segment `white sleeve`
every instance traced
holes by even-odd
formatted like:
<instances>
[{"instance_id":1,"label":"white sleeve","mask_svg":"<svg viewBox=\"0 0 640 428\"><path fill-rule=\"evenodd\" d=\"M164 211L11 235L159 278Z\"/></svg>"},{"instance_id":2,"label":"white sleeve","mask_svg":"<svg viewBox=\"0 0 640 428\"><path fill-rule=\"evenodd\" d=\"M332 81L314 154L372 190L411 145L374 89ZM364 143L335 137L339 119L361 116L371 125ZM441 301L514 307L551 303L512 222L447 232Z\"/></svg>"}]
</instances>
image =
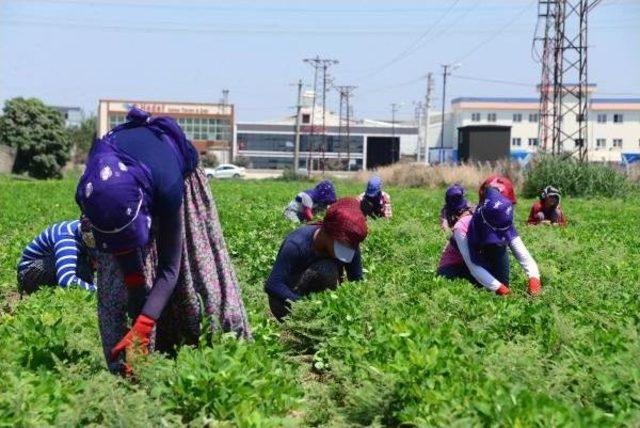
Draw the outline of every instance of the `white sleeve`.
<instances>
[{"instance_id":1,"label":"white sleeve","mask_svg":"<svg viewBox=\"0 0 640 428\"><path fill-rule=\"evenodd\" d=\"M454 238L461 254L472 276L484 287L492 291L496 291L502 284L495 278L484 268L472 262L469 250L467 238L465 234L458 230L454 230Z\"/></svg>"},{"instance_id":2,"label":"white sleeve","mask_svg":"<svg viewBox=\"0 0 640 428\"><path fill-rule=\"evenodd\" d=\"M298 197L300 197L302 207L311 208L313 208L313 201L310 196L306 193L302 192L298 194Z\"/></svg>"},{"instance_id":3,"label":"white sleeve","mask_svg":"<svg viewBox=\"0 0 640 428\"><path fill-rule=\"evenodd\" d=\"M537 264L525 246L521 238L518 236L511 241L509 245L515 257L525 272L528 278L540 278L539 268Z\"/></svg>"}]
</instances>

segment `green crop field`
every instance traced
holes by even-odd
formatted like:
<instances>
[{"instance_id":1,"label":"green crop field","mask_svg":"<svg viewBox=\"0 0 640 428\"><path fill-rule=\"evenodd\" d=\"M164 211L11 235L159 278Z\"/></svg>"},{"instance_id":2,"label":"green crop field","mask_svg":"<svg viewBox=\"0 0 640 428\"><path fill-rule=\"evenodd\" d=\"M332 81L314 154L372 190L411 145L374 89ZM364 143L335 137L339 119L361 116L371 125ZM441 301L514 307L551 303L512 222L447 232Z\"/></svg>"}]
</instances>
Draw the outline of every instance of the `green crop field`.
<instances>
[{"instance_id":1,"label":"green crop field","mask_svg":"<svg viewBox=\"0 0 640 428\"><path fill-rule=\"evenodd\" d=\"M307 183L267 182L215 182L213 186L225 235L240 278L254 336L253 343L239 342L227 336L205 337L199 349L183 348L173 360L154 354L140 367L137 382L123 380L106 372L97 329L95 297L79 290L46 289L20 301L16 295L14 266L23 247L48 224L79 215L73 198L75 181L32 182L0 180L0 426L99 425L131 427L188 424L195 426L406 425L431 426L640 426L640 200L563 200L571 225L566 229L524 227L530 200L521 199L517 207L518 229L541 269L544 295L529 298L523 273L512 259L511 296L497 297L461 281L447 282L435 276L436 264L447 237L438 227L437 217L443 191L389 188L394 204L394 219L370 223L370 234L363 246L366 281L346 284L334 292L317 295L296 305L290 320L281 325L270 318L262 286L283 236L294 227L281 216L283 206ZM361 191L361 185L337 183L340 197Z\"/></svg>"}]
</instances>

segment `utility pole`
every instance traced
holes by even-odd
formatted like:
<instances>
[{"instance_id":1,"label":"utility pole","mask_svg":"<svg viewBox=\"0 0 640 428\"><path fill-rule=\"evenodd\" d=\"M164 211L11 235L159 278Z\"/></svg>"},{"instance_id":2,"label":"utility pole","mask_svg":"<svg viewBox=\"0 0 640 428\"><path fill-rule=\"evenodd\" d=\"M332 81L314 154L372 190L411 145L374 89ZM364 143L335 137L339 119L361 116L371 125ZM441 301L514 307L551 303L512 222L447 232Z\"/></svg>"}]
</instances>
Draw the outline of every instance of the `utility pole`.
<instances>
[{"instance_id":1,"label":"utility pole","mask_svg":"<svg viewBox=\"0 0 640 428\"><path fill-rule=\"evenodd\" d=\"M429 145L428 134L430 117L430 113L432 97L434 82L433 75L430 71L427 75L427 87L425 99L424 114L424 119L423 123L424 129L424 135L423 139L424 149L424 162L427 166L429 162Z\"/></svg>"},{"instance_id":2,"label":"utility pole","mask_svg":"<svg viewBox=\"0 0 640 428\"><path fill-rule=\"evenodd\" d=\"M420 131L422 128L422 121L424 116L423 111L424 106L421 101L416 101L418 102L414 102L415 107L414 116L414 120L416 124L418 131L417 135L416 154L416 162L420 163L420 157L422 146L422 137Z\"/></svg>"},{"instance_id":3,"label":"utility pole","mask_svg":"<svg viewBox=\"0 0 640 428\"><path fill-rule=\"evenodd\" d=\"M441 113L442 117L441 136L440 134L441 141L439 153L439 163L444 163L445 158L444 153L444 140L445 118L446 90L447 76L449 72L455 70L459 65L457 64L446 64L442 65L443 69L443 75L442 106Z\"/></svg>"},{"instance_id":4,"label":"utility pole","mask_svg":"<svg viewBox=\"0 0 640 428\"><path fill-rule=\"evenodd\" d=\"M321 147L322 153L322 172L324 176L325 171L325 167L326 161L325 157L326 143L326 108L327 86L327 72L330 65L338 64L338 60L332 59L323 59L323 94L322 101L323 99L322 112L322 143Z\"/></svg>"},{"instance_id":5,"label":"utility pole","mask_svg":"<svg viewBox=\"0 0 640 428\"><path fill-rule=\"evenodd\" d=\"M444 161L444 135L445 121L446 87L447 76L449 65L442 65L443 69L443 82L442 97L441 120L441 130L440 137L441 141L438 159L441 165Z\"/></svg>"},{"instance_id":6,"label":"utility pole","mask_svg":"<svg viewBox=\"0 0 640 428\"><path fill-rule=\"evenodd\" d=\"M297 99L295 127L294 157L293 166L293 170L295 176L299 168L300 146L300 120L302 105L302 82L301 78L298 82Z\"/></svg>"},{"instance_id":7,"label":"utility pole","mask_svg":"<svg viewBox=\"0 0 640 428\"><path fill-rule=\"evenodd\" d=\"M398 105L397 103L393 103L391 104L392 124L392 137L395 137L395 119L396 113L398 109Z\"/></svg>"},{"instance_id":8,"label":"utility pole","mask_svg":"<svg viewBox=\"0 0 640 428\"><path fill-rule=\"evenodd\" d=\"M326 120L326 103L327 81L327 73L329 66L339 63L338 60L325 58L321 58L317 54L316 57L303 59L303 62L311 65L314 69L314 90L312 111L311 118L311 128L309 146L308 167L311 172L312 164L311 156L312 150L312 144L315 122L315 112L317 96L318 72L321 68L323 73L323 93L322 104L323 108L322 115L322 144L321 148L323 155L323 174L324 172L324 155L326 140L326 134L325 130Z\"/></svg>"},{"instance_id":9,"label":"utility pole","mask_svg":"<svg viewBox=\"0 0 640 428\"><path fill-rule=\"evenodd\" d=\"M339 125L340 149L341 151L344 146L343 135L346 128L347 154L347 169L348 171L350 160L350 99L352 92L356 87L351 85L336 86L336 88L340 94ZM343 121L347 122L343 127ZM339 153L339 159L340 157L340 151Z\"/></svg>"},{"instance_id":10,"label":"utility pole","mask_svg":"<svg viewBox=\"0 0 640 428\"><path fill-rule=\"evenodd\" d=\"M316 57L303 59L303 62L309 64L314 68L313 87L312 107L310 121L310 128L308 137L307 158L307 167L308 175L310 176L313 166L313 161L312 156L314 139L315 121L315 115L317 100L317 94L318 72L322 62L321 57L317 56Z\"/></svg>"}]
</instances>

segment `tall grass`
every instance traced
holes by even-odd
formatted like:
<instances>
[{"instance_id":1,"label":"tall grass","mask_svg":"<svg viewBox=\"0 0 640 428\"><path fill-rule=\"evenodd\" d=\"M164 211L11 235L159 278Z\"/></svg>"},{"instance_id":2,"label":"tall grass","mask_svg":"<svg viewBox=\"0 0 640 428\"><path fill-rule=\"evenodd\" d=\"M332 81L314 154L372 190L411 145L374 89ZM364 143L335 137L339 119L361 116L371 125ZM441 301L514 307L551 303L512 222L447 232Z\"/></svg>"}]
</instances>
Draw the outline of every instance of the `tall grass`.
<instances>
[{"instance_id":1,"label":"tall grass","mask_svg":"<svg viewBox=\"0 0 640 428\"><path fill-rule=\"evenodd\" d=\"M532 197L538 195L541 189L549 185L559 188L565 195L583 197L625 197L631 192L637 191L638 187L634 184L622 173L609 166L590 163L581 163L571 158L544 156L536 159L530 167L525 171L524 184L522 190L525 197Z\"/></svg>"},{"instance_id":2,"label":"tall grass","mask_svg":"<svg viewBox=\"0 0 640 428\"><path fill-rule=\"evenodd\" d=\"M488 164L465 164L452 166L448 165L427 166L415 163L409 164L398 164L378 169L373 173L381 177L386 184L403 187L418 187L435 188L458 183L469 189L476 188L489 176L493 174L499 174L509 177L517 187L522 181L522 175L517 165L507 162L502 162L494 165ZM365 171L359 173L357 177L359 181L366 181L373 174Z\"/></svg>"}]
</instances>

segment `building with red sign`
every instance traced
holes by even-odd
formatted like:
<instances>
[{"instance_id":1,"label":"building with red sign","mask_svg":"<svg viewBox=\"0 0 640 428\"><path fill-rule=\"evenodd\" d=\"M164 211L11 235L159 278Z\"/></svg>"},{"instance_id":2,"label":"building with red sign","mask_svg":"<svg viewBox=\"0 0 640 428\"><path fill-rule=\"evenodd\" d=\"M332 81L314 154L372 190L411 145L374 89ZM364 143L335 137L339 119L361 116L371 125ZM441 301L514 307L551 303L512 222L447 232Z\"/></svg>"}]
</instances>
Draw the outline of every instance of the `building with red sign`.
<instances>
[{"instance_id":1,"label":"building with red sign","mask_svg":"<svg viewBox=\"0 0 640 428\"><path fill-rule=\"evenodd\" d=\"M225 104L145 101L125 100L100 100L98 108L97 132L99 136L103 136L113 127L124 122L129 109L134 106L144 109L154 115L163 115L170 116L176 119L194 145L201 154L214 154L220 162L230 162L231 158L235 116L233 105Z\"/></svg>"}]
</instances>

